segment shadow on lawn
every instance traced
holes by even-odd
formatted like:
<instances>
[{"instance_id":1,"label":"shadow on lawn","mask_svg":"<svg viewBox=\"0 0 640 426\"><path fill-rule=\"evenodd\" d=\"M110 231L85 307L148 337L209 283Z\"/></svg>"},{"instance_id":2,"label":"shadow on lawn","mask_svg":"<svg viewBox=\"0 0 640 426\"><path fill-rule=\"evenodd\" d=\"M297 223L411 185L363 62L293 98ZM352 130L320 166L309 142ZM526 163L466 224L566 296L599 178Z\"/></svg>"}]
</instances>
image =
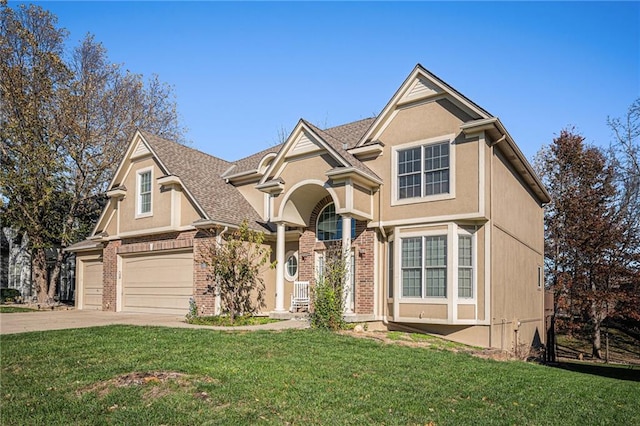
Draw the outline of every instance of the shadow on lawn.
<instances>
[{"instance_id":1,"label":"shadow on lawn","mask_svg":"<svg viewBox=\"0 0 640 426\"><path fill-rule=\"evenodd\" d=\"M622 380L640 382L640 369L631 366L621 365L601 364L581 362L568 362L564 361L552 366L562 369L587 374L595 375Z\"/></svg>"}]
</instances>

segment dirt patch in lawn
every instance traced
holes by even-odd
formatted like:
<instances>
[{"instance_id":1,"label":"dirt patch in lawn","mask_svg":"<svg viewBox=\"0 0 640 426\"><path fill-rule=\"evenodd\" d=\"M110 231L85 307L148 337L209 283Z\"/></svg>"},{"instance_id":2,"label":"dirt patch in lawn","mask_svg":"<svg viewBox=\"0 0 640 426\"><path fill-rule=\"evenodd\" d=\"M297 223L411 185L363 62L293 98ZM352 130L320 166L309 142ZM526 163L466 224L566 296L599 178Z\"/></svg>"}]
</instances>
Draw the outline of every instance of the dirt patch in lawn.
<instances>
[{"instance_id":1,"label":"dirt patch in lawn","mask_svg":"<svg viewBox=\"0 0 640 426\"><path fill-rule=\"evenodd\" d=\"M143 399L156 399L167 395L177 389L189 390L195 387L195 383L214 383L216 380L206 376L200 376L196 377L187 375L183 373L167 371L161 371L157 372L134 372L125 374L103 381L98 382L83 388L77 391L78 397L88 393L95 393L101 398L109 394L113 389L129 387L144 387Z\"/></svg>"},{"instance_id":2,"label":"dirt patch in lawn","mask_svg":"<svg viewBox=\"0 0 640 426\"><path fill-rule=\"evenodd\" d=\"M466 353L477 357L502 361L515 359L504 351L497 349L489 349L472 347L427 334L412 333L393 331L374 331L360 330L359 329L341 332L344 334L357 338L365 338L379 341L385 344L391 344L419 348L427 348L439 350L445 350L456 353Z\"/></svg>"}]
</instances>

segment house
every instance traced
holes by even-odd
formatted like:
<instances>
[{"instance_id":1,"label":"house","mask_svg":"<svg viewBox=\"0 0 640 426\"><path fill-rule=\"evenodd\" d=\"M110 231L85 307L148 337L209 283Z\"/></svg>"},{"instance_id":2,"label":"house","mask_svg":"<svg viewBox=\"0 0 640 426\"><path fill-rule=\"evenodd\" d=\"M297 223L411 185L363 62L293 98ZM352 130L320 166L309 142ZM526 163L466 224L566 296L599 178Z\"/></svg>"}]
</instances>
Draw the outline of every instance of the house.
<instances>
[{"instance_id":1,"label":"house","mask_svg":"<svg viewBox=\"0 0 640 426\"><path fill-rule=\"evenodd\" d=\"M352 254L345 317L349 321L381 323L388 327L433 332L464 343L513 351L544 340L543 207L549 200L548 193L500 120L418 64L377 116L323 130L301 118L284 143L235 162L226 161L138 130L108 188L108 203L91 237L70 249L77 253L77 309L186 314L192 296L201 314L213 314L217 309L215 296L207 292L207 272L200 257L204 249L218 238L206 231L215 227L223 232L246 219L253 229L264 231L278 267L264 272L267 291L265 313L280 317L289 311L294 280L314 282L327 242L337 240Z\"/></svg>"}]
</instances>

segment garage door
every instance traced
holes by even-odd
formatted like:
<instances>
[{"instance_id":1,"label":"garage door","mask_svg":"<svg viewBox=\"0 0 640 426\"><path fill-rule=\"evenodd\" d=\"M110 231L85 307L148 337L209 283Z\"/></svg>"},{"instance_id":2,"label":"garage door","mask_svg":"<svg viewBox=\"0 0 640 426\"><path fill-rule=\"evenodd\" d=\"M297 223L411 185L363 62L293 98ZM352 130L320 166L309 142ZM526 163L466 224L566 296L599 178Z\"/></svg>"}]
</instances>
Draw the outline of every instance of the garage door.
<instances>
[{"instance_id":1,"label":"garage door","mask_svg":"<svg viewBox=\"0 0 640 426\"><path fill-rule=\"evenodd\" d=\"M82 309L91 310L102 310L103 279L103 265L101 260L86 260L82 262L83 303Z\"/></svg>"},{"instance_id":2,"label":"garage door","mask_svg":"<svg viewBox=\"0 0 640 426\"><path fill-rule=\"evenodd\" d=\"M123 292L122 311L139 312L166 313L185 315L188 311L190 298L193 294L193 252L178 252L151 255L147 254L139 256L123 257L122 270L122 286Z\"/></svg>"}]
</instances>

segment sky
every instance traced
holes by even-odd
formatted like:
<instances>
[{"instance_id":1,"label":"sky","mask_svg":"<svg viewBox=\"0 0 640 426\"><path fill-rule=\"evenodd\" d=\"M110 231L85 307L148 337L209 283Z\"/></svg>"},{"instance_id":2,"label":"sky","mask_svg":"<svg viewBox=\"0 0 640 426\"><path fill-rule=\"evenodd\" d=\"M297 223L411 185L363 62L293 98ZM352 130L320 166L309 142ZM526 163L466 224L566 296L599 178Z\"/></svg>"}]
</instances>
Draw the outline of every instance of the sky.
<instances>
[{"instance_id":1,"label":"sky","mask_svg":"<svg viewBox=\"0 0 640 426\"><path fill-rule=\"evenodd\" d=\"M107 49L110 60L137 74L156 75L174 88L182 125L189 129L186 137L192 147L232 162L279 143L282 133L291 131L301 117L323 129L377 115L416 65L420 64L501 120L529 161L563 129L573 127L591 144L607 147L613 139L606 117L622 117L634 100L640 96L640 2L154 2L62 2L44 1L36 3L58 17L58 26L69 30L68 53L90 32Z\"/></svg>"}]
</instances>

